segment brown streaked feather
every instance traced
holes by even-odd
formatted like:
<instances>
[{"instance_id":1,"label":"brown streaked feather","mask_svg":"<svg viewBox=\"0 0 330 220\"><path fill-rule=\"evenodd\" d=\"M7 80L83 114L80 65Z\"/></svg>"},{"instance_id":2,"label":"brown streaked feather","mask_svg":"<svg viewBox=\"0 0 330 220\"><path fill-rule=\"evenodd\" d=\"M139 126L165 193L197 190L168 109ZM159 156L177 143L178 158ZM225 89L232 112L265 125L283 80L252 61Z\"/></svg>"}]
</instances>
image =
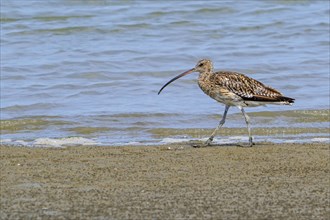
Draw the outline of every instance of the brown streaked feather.
<instances>
[{"instance_id":1,"label":"brown streaked feather","mask_svg":"<svg viewBox=\"0 0 330 220\"><path fill-rule=\"evenodd\" d=\"M226 71L220 71L215 73L210 76L210 80L214 82L219 86L226 89L231 92L242 98L243 100L267 102L277 102L286 101L292 103L294 99L289 98L285 97L278 91L256 80L242 74L236 72Z\"/></svg>"}]
</instances>

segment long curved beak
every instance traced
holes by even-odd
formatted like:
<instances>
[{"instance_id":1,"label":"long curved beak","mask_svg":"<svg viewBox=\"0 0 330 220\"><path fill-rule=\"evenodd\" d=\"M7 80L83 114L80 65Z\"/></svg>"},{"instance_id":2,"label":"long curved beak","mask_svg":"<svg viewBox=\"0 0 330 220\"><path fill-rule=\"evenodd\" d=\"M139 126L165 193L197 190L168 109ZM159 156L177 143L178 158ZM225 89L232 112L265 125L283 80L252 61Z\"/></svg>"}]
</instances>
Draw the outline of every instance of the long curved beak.
<instances>
[{"instance_id":1,"label":"long curved beak","mask_svg":"<svg viewBox=\"0 0 330 220\"><path fill-rule=\"evenodd\" d=\"M175 77L169 81L159 90L158 95L159 95L164 88L171 83L176 80L180 78L193 72L195 72L195 68L193 68Z\"/></svg>"}]
</instances>

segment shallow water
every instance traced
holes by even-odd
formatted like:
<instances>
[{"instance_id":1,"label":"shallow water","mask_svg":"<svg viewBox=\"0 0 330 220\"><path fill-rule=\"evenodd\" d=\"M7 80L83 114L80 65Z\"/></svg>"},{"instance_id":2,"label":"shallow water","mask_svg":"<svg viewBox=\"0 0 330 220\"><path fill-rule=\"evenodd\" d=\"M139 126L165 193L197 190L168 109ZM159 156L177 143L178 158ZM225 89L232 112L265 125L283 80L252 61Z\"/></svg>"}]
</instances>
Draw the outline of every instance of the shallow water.
<instances>
[{"instance_id":1,"label":"shallow water","mask_svg":"<svg viewBox=\"0 0 330 220\"><path fill-rule=\"evenodd\" d=\"M247 110L252 119L252 125L256 140L276 142L291 141L329 141L329 19L330 7L327 1L236 1L188 2L184 1L152 2L128 1L111 2L97 1L2 1L1 15L1 138L4 143L35 145L68 140L68 144L81 143L90 143L102 145L160 143L196 139L205 139L217 124L224 107L202 93L196 83L197 74L185 77L168 86L159 97L157 93L161 86L174 76L192 67L201 58L213 59L216 71L222 69L239 71L280 90L287 96L295 98L297 102L292 106L275 106L252 108ZM218 137L217 142L246 140L244 120L236 109L231 109L225 126L230 132L223 130Z\"/></svg>"}]
</instances>

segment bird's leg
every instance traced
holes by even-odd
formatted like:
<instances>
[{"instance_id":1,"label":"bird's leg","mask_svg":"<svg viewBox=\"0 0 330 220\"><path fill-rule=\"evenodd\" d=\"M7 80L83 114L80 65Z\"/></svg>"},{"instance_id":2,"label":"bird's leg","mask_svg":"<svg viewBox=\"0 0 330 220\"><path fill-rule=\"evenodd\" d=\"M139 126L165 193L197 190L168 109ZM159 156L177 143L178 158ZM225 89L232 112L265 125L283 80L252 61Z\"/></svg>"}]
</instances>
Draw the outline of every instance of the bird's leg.
<instances>
[{"instance_id":1,"label":"bird's leg","mask_svg":"<svg viewBox=\"0 0 330 220\"><path fill-rule=\"evenodd\" d=\"M249 138L249 147L252 147L253 143L254 145L252 138L250 126L249 124L250 120L249 116L248 116L243 108L244 107L239 106L238 107L241 111L245 119L247 126Z\"/></svg>"},{"instance_id":2,"label":"bird's leg","mask_svg":"<svg viewBox=\"0 0 330 220\"><path fill-rule=\"evenodd\" d=\"M212 142L215 135L218 130L222 127L225 122L226 116L230 106L228 105L226 105L225 108L225 110L223 115L220 121L218 126L215 129L209 138L205 143L205 145L210 145L211 141Z\"/></svg>"}]
</instances>

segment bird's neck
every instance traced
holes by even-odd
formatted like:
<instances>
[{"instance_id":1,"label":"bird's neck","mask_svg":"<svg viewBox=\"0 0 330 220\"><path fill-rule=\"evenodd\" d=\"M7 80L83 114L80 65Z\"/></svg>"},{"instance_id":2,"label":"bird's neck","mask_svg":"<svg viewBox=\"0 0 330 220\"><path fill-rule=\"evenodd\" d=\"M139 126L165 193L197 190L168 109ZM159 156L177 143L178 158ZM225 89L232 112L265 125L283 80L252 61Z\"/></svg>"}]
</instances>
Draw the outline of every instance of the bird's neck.
<instances>
[{"instance_id":1,"label":"bird's neck","mask_svg":"<svg viewBox=\"0 0 330 220\"><path fill-rule=\"evenodd\" d=\"M209 77L210 77L210 76L212 73L212 69L208 70L206 70L202 72L199 73L199 80L204 80Z\"/></svg>"}]
</instances>

